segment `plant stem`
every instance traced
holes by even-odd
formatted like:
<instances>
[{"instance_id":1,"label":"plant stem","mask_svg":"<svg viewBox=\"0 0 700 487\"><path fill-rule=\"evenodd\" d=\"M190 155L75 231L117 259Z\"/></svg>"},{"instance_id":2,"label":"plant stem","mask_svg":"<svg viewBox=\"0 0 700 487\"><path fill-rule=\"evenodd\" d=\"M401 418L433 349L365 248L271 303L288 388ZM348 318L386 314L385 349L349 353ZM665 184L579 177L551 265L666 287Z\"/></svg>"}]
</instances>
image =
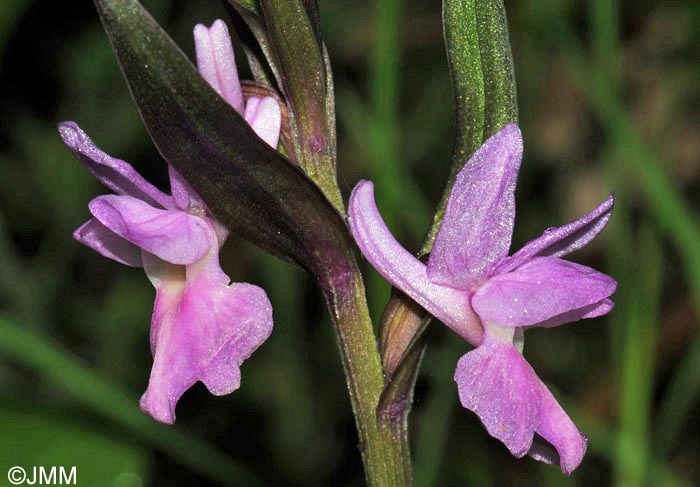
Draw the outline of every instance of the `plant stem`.
<instances>
[{"instance_id":1,"label":"plant stem","mask_svg":"<svg viewBox=\"0 0 700 487\"><path fill-rule=\"evenodd\" d=\"M380 358L365 296L364 284L354 259L346 259L325 267L325 272L319 280L324 290L335 329L358 431L363 462L368 485L380 487L407 486L412 485L412 476L406 417L386 417L377 414L377 407L384 385L384 379Z\"/></svg>"}]
</instances>

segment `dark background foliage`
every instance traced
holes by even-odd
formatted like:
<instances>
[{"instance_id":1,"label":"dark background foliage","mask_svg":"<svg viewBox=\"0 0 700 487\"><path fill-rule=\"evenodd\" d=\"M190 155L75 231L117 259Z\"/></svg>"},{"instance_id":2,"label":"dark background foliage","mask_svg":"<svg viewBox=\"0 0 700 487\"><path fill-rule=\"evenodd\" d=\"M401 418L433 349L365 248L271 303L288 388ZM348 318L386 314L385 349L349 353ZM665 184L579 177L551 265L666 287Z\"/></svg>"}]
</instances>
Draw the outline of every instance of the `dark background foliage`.
<instances>
[{"instance_id":1,"label":"dark background foliage","mask_svg":"<svg viewBox=\"0 0 700 487\"><path fill-rule=\"evenodd\" d=\"M87 201L104 191L62 145L54 126L59 120L76 119L106 151L133 163L147 178L166 189L166 168L144 131L91 2L3 1L0 5L0 375L0 480L11 465L77 466L79 485L236 485L240 468L278 485L357 485L363 482L356 435L334 339L319 292L308 277L232 236L224 252L224 268L233 279L266 287L275 308L275 333L244 365L241 390L217 399L198 384L182 398L175 428L160 428L136 409L150 371L148 332L154 292L141 270L122 267L73 242L70 233L88 217ZM483 429L474 415L460 408L451 374L467 344L436 323L418 382L411 426L417 486L450 485L698 485L700 358L697 306L700 302L700 244L697 221L700 174L700 8L696 2L535 0L507 2L526 150L519 186L514 248L553 226L585 213L614 188L618 203L612 222L602 237L571 259L606 271L620 281L616 308L608 317L527 334L526 356L590 439L588 456L574 476L565 480L556 468L514 458ZM443 44L438 0L320 1L323 23L336 81L339 136L339 180L345 196L359 178L374 179L381 211L402 242L417 250L447 175L454 133L451 87ZM191 27L227 15L218 1L146 0L144 4L191 57ZM370 306L376 318L388 298L388 287L368 268Z\"/></svg>"}]
</instances>

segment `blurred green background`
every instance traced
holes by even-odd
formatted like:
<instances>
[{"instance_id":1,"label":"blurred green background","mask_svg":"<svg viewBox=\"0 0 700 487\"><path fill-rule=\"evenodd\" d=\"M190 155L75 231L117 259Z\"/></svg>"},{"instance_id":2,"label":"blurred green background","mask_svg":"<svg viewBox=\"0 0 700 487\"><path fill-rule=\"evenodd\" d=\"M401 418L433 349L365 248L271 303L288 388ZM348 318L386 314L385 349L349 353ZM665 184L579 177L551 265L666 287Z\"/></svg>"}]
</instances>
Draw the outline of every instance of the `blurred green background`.
<instances>
[{"instance_id":1,"label":"blurred green background","mask_svg":"<svg viewBox=\"0 0 700 487\"><path fill-rule=\"evenodd\" d=\"M2 0L0 12L0 486L11 465L77 466L78 485L117 487L199 485L362 485L362 474L353 420L332 332L319 293L307 276L232 236L225 250L224 268L233 279L266 287L276 312L275 333L244 365L241 390L215 399L199 383L180 400L176 427L158 425L138 411L138 399L147 384L151 361L147 340L154 292L141 270L119 266L71 240L71 232L88 217L87 201L104 191L62 145L54 127L59 120L74 119L109 153L132 162L149 179L165 189L166 169L142 126L90 1ZM527 147L517 193L518 207L514 249L550 227L584 214L614 189L618 198L612 222L600 238L570 259L605 271L620 281L615 310L604 318L528 333L525 355L591 441L587 458L571 478L563 478L557 468L511 457L500 443L490 438L474 415L460 407L451 375L467 344L440 324L434 324L417 388L411 423L417 486L561 485L700 486L700 319L700 232L698 228L700 169L700 5L697 1L507 0L519 95L520 119ZM397 236L409 248L417 249L447 176L454 132L451 86L442 40L439 0L320 0L325 34L335 73L339 132L339 180L345 195L360 177L376 181L379 207ZM191 57L193 24L226 16L218 1L144 0L145 5ZM389 287L368 268L370 303L375 319L388 299Z\"/></svg>"}]
</instances>

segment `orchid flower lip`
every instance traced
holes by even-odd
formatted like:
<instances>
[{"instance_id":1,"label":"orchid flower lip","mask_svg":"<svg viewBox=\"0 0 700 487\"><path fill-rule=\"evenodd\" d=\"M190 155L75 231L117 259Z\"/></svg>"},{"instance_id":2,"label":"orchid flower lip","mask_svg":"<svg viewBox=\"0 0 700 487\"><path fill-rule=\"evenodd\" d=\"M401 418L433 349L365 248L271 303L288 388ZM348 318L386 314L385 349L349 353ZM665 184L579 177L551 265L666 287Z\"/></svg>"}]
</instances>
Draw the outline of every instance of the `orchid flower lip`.
<instances>
[{"instance_id":1,"label":"orchid flower lip","mask_svg":"<svg viewBox=\"0 0 700 487\"><path fill-rule=\"evenodd\" d=\"M219 268L218 249L212 248L204 258L189 267L181 274L180 267L164 262L152 255L144 254L145 270L157 289L151 337L154 361L148 388L140 400L141 409L159 420L170 424L175 421L175 408L179 397L197 381L202 381L211 393L217 395L227 394L239 388L241 380L240 366L270 335L273 325L271 305L264 291L256 286L243 283L229 283L229 277Z\"/></svg>"},{"instance_id":2,"label":"orchid flower lip","mask_svg":"<svg viewBox=\"0 0 700 487\"><path fill-rule=\"evenodd\" d=\"M458 386L460 401L464 407L476 413L489 433L503 442L512 454L519 458L527 454L540 461L559 464L564 474L569 475L581 462L587 448L587 438L580 432L508 337L513 337L513 331L493 325L486 325L485 337L482 345L464 355L459 361L454 378Z\"/></svg>"}]
</instances>

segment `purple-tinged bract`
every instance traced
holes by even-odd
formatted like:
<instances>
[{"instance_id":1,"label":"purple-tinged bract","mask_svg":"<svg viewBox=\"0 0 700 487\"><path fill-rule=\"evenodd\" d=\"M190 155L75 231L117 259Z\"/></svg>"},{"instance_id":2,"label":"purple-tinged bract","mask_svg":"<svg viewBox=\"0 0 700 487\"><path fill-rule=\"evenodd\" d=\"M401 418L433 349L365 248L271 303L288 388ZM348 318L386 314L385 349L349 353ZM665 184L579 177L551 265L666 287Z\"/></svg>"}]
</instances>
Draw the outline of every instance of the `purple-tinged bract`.
<instances>
[{"instance_id":1,"label":"purple-tinged bract","mask_svg":"<svg viewBox=\"0 0 700 487\"><path fill-rule=\"evenodd\" d=\"M523 330L533 327L550 327L606 314L614 307L610 297L617 285L612 278L593 269L566 261L562 257L590 242L608 224L613 204L612 195L589 214L564 226L546 230L542 236L530 242L512 256L508 256L515 219L515 187L523 152L522 137L518 127L511 123L488 139L475 153L456 177L446 208L444 218L427 264L422 263L395 240L381 218L375 204L372 182L361 181L352 192L349 208L349 222L353 235L364 255L385 278L477 348L459 359L455 376L462 405L477 414L489 433L503 442L513 455L521 457L527 454L540 461L559 464L564 474L569 475L580 463L586 451L587 439L579 431L523 356Z\"/></svg>"}]
</instances>

